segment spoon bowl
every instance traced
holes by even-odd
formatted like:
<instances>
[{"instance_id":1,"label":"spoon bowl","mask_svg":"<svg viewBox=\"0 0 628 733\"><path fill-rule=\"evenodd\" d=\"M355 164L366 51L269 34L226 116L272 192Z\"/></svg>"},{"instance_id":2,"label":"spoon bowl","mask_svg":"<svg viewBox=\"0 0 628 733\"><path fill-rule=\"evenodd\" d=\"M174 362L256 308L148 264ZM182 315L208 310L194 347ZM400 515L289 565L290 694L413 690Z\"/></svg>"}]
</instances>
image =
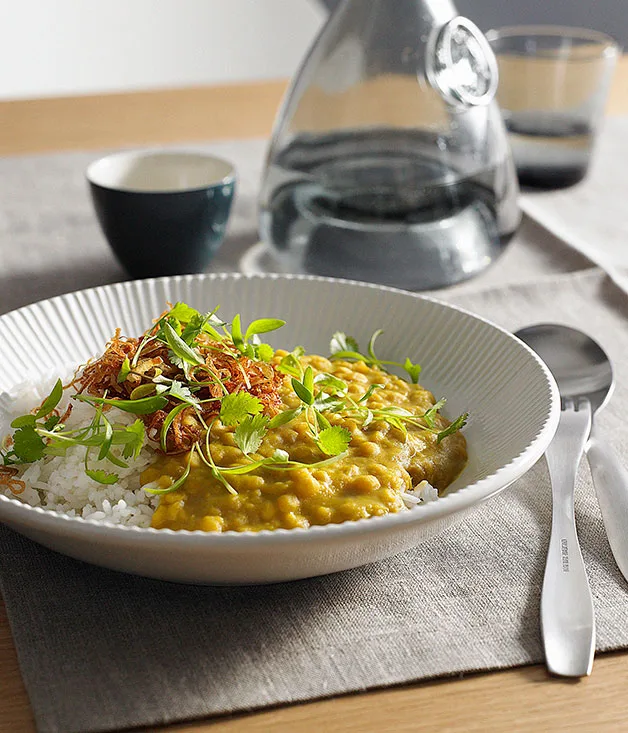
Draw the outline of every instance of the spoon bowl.
<instances>
[{"instance_id":1,"label":"spoon bowl","mask_svg":"<svg viewBox=\"0 0 628 733\"><path fill-rule=\"evenodd\" d=\"M614 388L614 377L611 363L605 352L595 340L579 330L559 324L539 324L522 329L515 334L519 338L537 353L550 369L558 385L561 397L587 397L595 414L608 403Z\"/></svg>"}]
</instances>

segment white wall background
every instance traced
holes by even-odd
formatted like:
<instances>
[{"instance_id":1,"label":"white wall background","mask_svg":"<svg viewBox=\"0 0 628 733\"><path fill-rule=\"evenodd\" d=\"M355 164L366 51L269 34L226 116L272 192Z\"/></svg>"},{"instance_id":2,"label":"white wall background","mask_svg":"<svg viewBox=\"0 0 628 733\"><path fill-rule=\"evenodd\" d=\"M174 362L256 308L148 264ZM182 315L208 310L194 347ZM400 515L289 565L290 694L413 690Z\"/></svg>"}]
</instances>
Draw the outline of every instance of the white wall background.
<instances>
[{"instance_id":1,"label":"white wall background","mask_svg":"<svg viewBox=\"0 0 628 733\"><path fill-rule=\"evenodd\" d=\"M313 0L0 0L0 99L12 99L185 86L287 77L292 74L317 31L325 13Z\"/></svg>"}]
</instances>

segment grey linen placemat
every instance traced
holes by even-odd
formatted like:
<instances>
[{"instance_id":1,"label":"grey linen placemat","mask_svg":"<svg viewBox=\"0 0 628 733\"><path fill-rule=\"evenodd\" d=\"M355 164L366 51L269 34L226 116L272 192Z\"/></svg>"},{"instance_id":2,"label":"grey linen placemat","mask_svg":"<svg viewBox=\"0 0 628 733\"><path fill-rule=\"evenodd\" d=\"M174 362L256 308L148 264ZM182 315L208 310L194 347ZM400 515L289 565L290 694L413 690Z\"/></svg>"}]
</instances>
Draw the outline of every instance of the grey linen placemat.
<instances>
[{"instance_id":1,"label":"grey linen placemat","mask_svg":"<svg viewBox=\"0 0 628 733\"><path fill-rule=\"evenodd\" d=\"M0 527L0 580L25 681L40 732L98 731L156 724L249 709L467 671L505 667L542 660L538 614L539 592L549 531L550 499L545 466L541 461L523 480L432 543L381 563L333 576L266 588L193 588L140 579L88 566L48 551ZM96 226L82 173L97 152L0 159L0 312L74 289L125 279ZM627 463L628 430L622 421L628 407L628 388L622 380L628 366L627 298L598 271L581 272L591 264L527 218L512 245L495 266L474 280L438 294L512 328L538 320L558 320L588 328L615 358L620 383L613 401L600 419L601 427ZM598 616L598 649L628 646L628 591L613 563L586 470L580 476L577 513ZM201 146L233 161L239 172L238 195L226 242L212 266L213 271L235 269L242 253L257 240L255 201L265 144L262 140Z\"/></svg>"},{"instance_id":2,"label":"grey linen placemat","mask_svg":"<svg viewBox=\"0 0 628 733\"><path fill-rule=\"evenodd\" d=\"M52 553L4 529L0 532L0 576L22 670L40 732L100 731L229 713L474 670L486 670L542 661L539 627L539 596L550 525L550 494L545 464L541 460L526 476L460 524L429 543L385 561L332 576L267 587L222 588L178 586L102 570ZM541 283L449 295L449 299L512 329L529 322L552 319L584 328L594 334L614 358L620 380L614 399L599 420L605 435L628 463L628 386L622 376L628 372L628 299L599 270L544 279ZM628 587L614 565L587 472L582 470L578 481L577 520L595 602L598 627L598 651L628 646Z\"/></svg>"}]
</instances>

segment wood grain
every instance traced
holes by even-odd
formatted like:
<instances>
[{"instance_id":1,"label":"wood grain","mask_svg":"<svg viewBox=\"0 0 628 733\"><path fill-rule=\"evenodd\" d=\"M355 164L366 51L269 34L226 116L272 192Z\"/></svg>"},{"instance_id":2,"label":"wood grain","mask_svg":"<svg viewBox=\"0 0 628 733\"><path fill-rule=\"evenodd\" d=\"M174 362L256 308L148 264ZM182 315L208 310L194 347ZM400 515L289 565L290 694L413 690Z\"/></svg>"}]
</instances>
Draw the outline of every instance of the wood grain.
<instances>
[{"instance_id":1,"label":"wood grain","mask_svg":"<svg viewBox=\"0 0 628 733\"><path fill-rule=\"evenodd\" d=\"M287 85L285 80L267 82L132 93L0 102L0 155L7 155L66 150L85 150L264 136L268 136ZM398 79L392 84L366 85L361 92L372 115L386 109L389 120L407 120L410 113L426 114L425 106L413 102L413 96L403 94ZM623 57L619 63L610 94L607 110L612 115L628 114L628 57ZM321 98L333 102L336 95L325 95L321 92L314 94L311 107L314 127L319 123ZM333 104L326 103L327 110L333 109Z\"/></svg>"},{"instance_id":2,"label":"wood grain","mask_svg":"<svg viewBox=\"0 0 628 733\"><path fill-rule=\"evenodd\" d=\"M0 102L0 155L67 150L83 150L150 145L154 144L268 136L286 87L285 80L262 83L103 95Z\"/></svg>"},{"instance_id":3,"label":"wood grain","mask_svg":"<svg viewBox=\"0 0 628 733\"><path fill-rule=\"evenodd\" d=\"M596 662L595 675L579 682L550 678L542 667L536 666L496 673L477 675L355 695L215 721L212 725L201 723L171 727L171 733L261 733L271 730L275 733L314 733L324 727L325 733L346 733L372 731L407 733L443 731L450 733L503 733L507 731L563 732L584 731L621 731L628 725L628 696L619 695L618 691L628 682L628 667L625 655L608 655Z\"/></svg>"},{"instance_id":4,"label":"wood grain","mask_svg":"<svg viewBox=\"0 0 628 733\"><path fill-rule=\"evenodd\" d=\"M23 681L19 669L16 652L12 639L5 606L0 598L0 733L30 733L35 731L35 726Z\"/></svg>"},{"instance_id":5,"label":"wood grain","mask_svg":"<svg viewBox=\"0 0 628 733\"><path fill-rule=\"evenodd\" d=\"M315 733L364 733L386 731L398 733L445 731L449 733L502 733L507 730L522 733L584 731L593 733L628 730L628 653L615 653L597 657L591 678L576 682L549 678L542 665L395 688L168 728L169 733ZM95 149L268 135L287 83L282 81L265 83L72 98L0 102L0 153L4 155L76 149ZM4 605L0 604L0 733L31 733L36 730L19 670ZM628 58L621 59L609 99L608 114L628 114Z\"/></svg>"}]
</instances>

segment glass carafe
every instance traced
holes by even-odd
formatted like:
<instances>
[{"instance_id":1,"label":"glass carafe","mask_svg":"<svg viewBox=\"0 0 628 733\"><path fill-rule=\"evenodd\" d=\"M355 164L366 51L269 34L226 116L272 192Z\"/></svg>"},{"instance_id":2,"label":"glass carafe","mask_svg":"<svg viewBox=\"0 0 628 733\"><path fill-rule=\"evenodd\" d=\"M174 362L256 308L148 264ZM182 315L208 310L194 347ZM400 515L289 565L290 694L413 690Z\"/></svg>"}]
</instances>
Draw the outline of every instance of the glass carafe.
<instances>
[{"instance_id":1,"label":"glass carafe","mask_svg":"<svg viewBox=\"0 0 628 733\"><path fill-rule=\"evenodd\" d=\"M501 254L519 223L518 188L502 120L494 99L498 72L492 52L476 25L458 15L449 0L344 0L323 28L293 82L276 123L269 150L260 201L260 232L282 270L362 280L414 290L437 288L469 278L483 270Z\"/></svg>"}]
</instances>

